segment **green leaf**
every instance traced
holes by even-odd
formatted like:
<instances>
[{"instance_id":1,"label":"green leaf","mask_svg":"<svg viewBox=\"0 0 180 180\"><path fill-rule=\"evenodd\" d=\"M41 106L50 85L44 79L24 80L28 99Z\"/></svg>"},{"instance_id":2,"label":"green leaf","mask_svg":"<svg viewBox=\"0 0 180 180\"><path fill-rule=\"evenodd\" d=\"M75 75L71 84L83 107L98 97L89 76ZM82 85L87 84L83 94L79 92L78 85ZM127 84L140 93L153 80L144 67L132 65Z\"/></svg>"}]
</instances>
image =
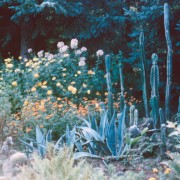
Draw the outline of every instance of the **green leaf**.
<instances>
[{"instance_id":1,"label":"green leaf","mask_svg":"<svg viewBox=\"0 0 180 180\"><path fill-rule=\"evenodd\" d=\"M137 143L142 137L143 136L139 136L137 137L132 139L131 141L131 145L133 145Z\"/></svg>"},{"instance_id":2,"label":"green leaf","mask_svg":"<svg viewBox=\"0 0 180 180\"><path fill-rule=\"evenodd\" d=\"M145 135L145 134L148 130L147 126L146 128L143 129L141 133L141 136Z\"/></svg>"}]
</instances>

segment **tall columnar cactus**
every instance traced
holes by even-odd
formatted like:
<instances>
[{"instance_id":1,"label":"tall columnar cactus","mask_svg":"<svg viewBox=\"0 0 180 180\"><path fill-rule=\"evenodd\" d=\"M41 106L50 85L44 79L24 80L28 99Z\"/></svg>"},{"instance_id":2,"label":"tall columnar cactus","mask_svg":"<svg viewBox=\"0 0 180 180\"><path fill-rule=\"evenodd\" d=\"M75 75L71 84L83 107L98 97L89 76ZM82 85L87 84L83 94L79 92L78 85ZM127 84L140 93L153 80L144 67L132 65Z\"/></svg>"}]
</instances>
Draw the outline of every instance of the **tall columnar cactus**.
<instances>
[{"instance_id":1,"label":"tall columnar cactus","mask_svg":"<svg viewBox=\"0 0 180 180\"><path fill-rule=\"evenodd\" d=\"M145 59L144 44L144 33L142 32L141 31L139 39L140 45L140 52L141 68L141 72L142 84L143 94L143 98L145 113L147 119L149 116L148 100L147 89L147 72L146 68L147 70L146 64L147 64Z\"/></svg>"},{"instance_id":2,"label":"tall columnar cactus","mask_svg":"<svg viewBox=\"0 0 180 180\"><path fill-rule=\"evenodd\" d=\"M113 114L113 103L112 88L111 80L110 67L110 55L106 55L105 57L106 69L106 79L107 83L108 97L108 116L109 120L112 118Z\"/></svg>"},{"instance_id":3,"label":"tall columnar cactus","mask_svg":"<svg viewBox=\"0 0 180 180\"><path fill-rule=\"evenodd\" d=\"M120 89L121 87L120 91L121 89L120 98L120 111L121 113L124 107L124 82L123 77L122 66L123 66L121 61L122 59L122 52L119 52L120 56L119 66L120 80Z\"/></svg>"},{"instance_id":4,"label":"tall columnar cactus","mask_svg":"<svg viewBox=\"0 0 180 180\"><path fill-rule=\"evenodd\" d=\"M179 102L178 106L177 119L178 124L180 124L180 95L179 98Z\"/></svg>"},{"instance_id":5,"label":"tall columnar cactus","mask_svg":"<svg viewBox=\"0 0 180 180\"><path fill-rule=\"evenodd\" d=\"M134 113L135 107L136 106L132 105L130 107L130 125L131 127L134 123Z\"/></svg>"},{"instance_id":6,"label":"tall columnar cactus","mask_svg":"<svg viewBox=\"0 0 180 180\"><path fill-rule=\"evenodd\" d=\"M157 63L158 58L157 54L153 53L151 59L152 57L152 64L150 76L151 92L150 104L152 109L152 116L154 123L154 127L157 127L158 120L159 114L159 104L158 106L159 98L159 91L158 93L159 87L159 69Z\"/></svg>"},{"instance_id":7,"label":"tall columnar cactus","mask_svg":"<svg viewBox=\"0 0 180 180\"><path fill-rule=\"evenodd\" d=\"M163 111L162 108L159 108L159 112L160 122L161 125L166 123L163 115Z\"/></svg>"},{"instance_id":8,"label":"tall columnar cactus","mask_svg":"<svg viewBox=\"0 0 180 180\"><path fill-rule=\"evenodd\" d=\"M169 7L167 3L165 3L164 6L164 22L165 34L167 46L167 75L166 88L165 105L165 112L166 120L169 120L170 116L170 107L171 91L172 75L172 44L170 35L169 24Z\"/></svg>"}]
</instances>

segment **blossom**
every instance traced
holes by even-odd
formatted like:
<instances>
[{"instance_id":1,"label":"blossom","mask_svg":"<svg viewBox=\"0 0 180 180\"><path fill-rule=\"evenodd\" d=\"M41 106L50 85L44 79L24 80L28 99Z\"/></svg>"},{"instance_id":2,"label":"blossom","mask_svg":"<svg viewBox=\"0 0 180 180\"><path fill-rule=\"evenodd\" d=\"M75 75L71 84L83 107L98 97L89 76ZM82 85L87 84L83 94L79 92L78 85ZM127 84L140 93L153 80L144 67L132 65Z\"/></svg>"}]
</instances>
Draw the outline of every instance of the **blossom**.
<instances>
[{"instance_id":1,"label":"blossom","mask_svg":"<svg viewBox=\"0 0 180 180\"><path fill-rule=\"evenodd\" d=\"M73 88L72 92L71 90L72 94L76 94L77 90L76 88Z\"/></svg>"},{"instance_id":2,"label":"blossom","mask_svg":"<svg viewBox=\"0 0 180 180\"><path fill-rule=\"evenodd\" d=\"M165 172L163 173L168 174L172 171L171 170L170 168L166 168Z\"/></svg>"},{"instance_id":3,"label":"blossom","mask_svg":"<svg viewBox=\"0 0 180 180\"><path fill-rule=\"evenodd\" d=\"M48 90L47 93L49 95L51 95L52 94L52 90Z\"/></svg>"},{"instance_id":4,"label":"blossom","mask_svg":"<svg viewBox=\"0 0 180 180\"><path fill-rule=\"evenodd\" d=\"M34 63L36 61L38 61L38 59L39 58L35 57L33 59Z\"/></svg>"},{"instance_id":5,"label":"blossom","mask_svg":"<svg viewBox=\"0 0 180 180\"><path fill-rule=\"evenodd\" d=\"M68 90L71 91L72 91L74 87L70 85L69 87L68 85Z\"/></svg>"},{"instance_id":6,"label":"blossom","mask_svg":"<svg viewBox=\"0 0 180 180\"><path fill-rule=\"evenodd\" d=\"M77 71L77 74L81 74L81 71Z\"/></svg>"},{"instance_id":7,"label":"blossom","mask_svg":"<svg viewBox=\"0 0 180 180\"><path fill-rule=\"evenodd\" d=\"M54 57L54 55L53 54L49 54L47 58L49 61L53 59Z\"/></svg>"},{"instance_id":8,"label":"blossom","mask_svg":"<svg viewBox=\"0 0 180 180\"><path fill-rule=\"evenodd\" d=\"M64 53L65 52L70 48L66 45L63 46L59 49L60 53Z\"/></svg>"},{"instance_id":9,"label":"blossom","mask_svg":"<svg viewBox=\"0 0 180 180\"><path fill-rule=\"evenodd\" d=\"M56 85L57 87L61 86L60 82L59 81Z\"/></svg>"},{"instance_id":10,"label":"blossom","mask_svg":"<svg viewBox=\"0 0 180 180\"><path fill-rule=\"evenodd\" d=\"M94 75L96 73L91 70L89 70L88 73L90 75Z\"/></svg>"},{"instance_id":11,"label":"blossom","mask_svg":"<svg viewBox=\"0 0 180 180\"><path fill-rule=\"evenodd\" d=\"M22 56L19 56L18 59L21 60L22 60Z\"/></svg>"},{"instance_id":12,"label":"blossom","mask_svg":"<svg viewBox=\"0 0 180 180\"><path fill-rule=\"evenodd\" d=\"M86 47L82 47L81 50L82 52L86 52L87 50L87 48Z\"/></svg>"},{"instance_id":13,"label":"blossom","mask_svg":"<svg viewBox=\"0 0 180 180\"><path fill-rule=\"evenodd\" d=\"M72 49L76 49L78 46L78 40L76 39L72 39L70 45Z\"/></svg>"},{"instance_id":14,"label":"blossom","mask_svg":"<svg viewBox=\"0 0 180 180\"><path fill-rule=\"evenodd\" d=\"M157 168L153 168L153 172L156 173L158 172L158 169Z\"/></svg>"},{"instance_id":15,"label":"blossom","mask_svg":"<svg viewBox=\"0 0 180 180\"><path fill-rule=\"evenodd\" d=\"M47 85L47 81L45 81L41 84L46 85Z\"/></svg>"},{"instance_id":16,"label":"blossom","mask_svg":"<svg viewBox=\"0 0 180 180\"><path fill-rule=\"evenodd\" d=\"M69 54L65 54L62 56L66 57L69 57Z\"/></svg>"},{"instance_id":17,"label":"blossom","mask_svg":"<svg viewBox=\"0 0 180 180\"><path fill-rule=\"evenodd\" d=\"M32 90L30 91L35 92L36 90L36 88L34 87L30 89Z\"/></svg>"},{"instance_id":18,"label":"blossom","mask_svg":"<svg viewBox=\"0 0 180 180\"><path fill-rule=\"evenodd\" d=\"M31 53L33 51L32 48L29 48L28 51L28 53Z\"/></svg>"},{"instance_id":19,"label":"blossom","mask_svg":"<svg viewBox=\"0 0 180 180\"><path fill-rule=\"evenodd\" d=\"M80 57L80 61L85 61L87 59L84 57Z\"/></svg>"},{"instance_id":20,"label":"blossom","mask_svg":"<svg viewBox=\"0 0 180 180\"><path fill-rule=\"evenodd\" d=\"M84 60L80 60L78 64L80 66L85 66L86 64Z\"/></svg>"},{"instance_id":21,"label":"blossom","mask_svg":"<svg viewBox=\"0 0 180 180\"><path fill-rule=\"evenodd\" d=\"M13 64L6 64L7 69L8 68L12 68L13 66Z\"/></svg>"},{"instance_id":22,"label":"blossom","mask_svg":"<svg viewBox=\"0 0 180 180\"><path fill-rule=\"evenodd\" d=\"M64 46L64 42L58 42L57 47L60 48L63 46Z\"/></svg>"},{"instance_id":23,"label":"blossom","mask_svg":"<svg viewBox=\"0 0 180 180\"><path fill-rule=\"evenodd\" d=\"M53 77L52 79L53 81L56 80L56 77Z\"/></svg>"},{"instance_id":24,"label":"blossom","mask_svg":"<svg viewBox=\"0 0 180 180\"><path fill-rule=\"evenodd\" d=\"M87 90L87 94L90 94L92 92L89 90Z\"/></svg>"},{"instance_id":25,"label":"blossom","mask_svg":"<svg viewBox=\"0 0 180 180\"><path fill-rule=\"evenodd\" d=\"M104 53L103 50L99 50L96 52L96 56L99 56L97 57L102 56L103 56Z\"/></svg>"},{"instance_id":26,"label":"blossom","mask_svg":"<svg viewBox=\"0 0 180 180\"><path fill-rule=\"evenodd\" d=\"M82 54L82 50L79 50L79 49L75 51L75 55L81 55Z\"/></svg>"},{"instance_id":27,"label":"blossom","mask_svg":"<svg viewBox=\"0 0 180 180\"><path fill-rule=\"evenodd\" d=\"M42 50L37 53L37 54L39 58L42 58L43 56L44 51Z\"/></svg>"},{"instance_id":28,"label":"blossom","mask_svg":"<svg viewBox=\"0 0 180 180\"><path fill-rule=\"evenodd\" d=\"M87 85L83 83L82 87L83 86L85 89L87 86Z\"/></svg>"},{"instance_id":29,"label":"blossom","mask_svg":"<svg viewBox=\"0 0 180 180\"><path fill-rule=\"evenodd\" d=\"M158 180L156 178L152 177L147 180Z\"/></svg>"},{"instance_id":30,"label":"blossom","mask_svg":"<svg viewBox=\"0 0 180 180\"><path fill-rule=\"evenodd\" d=\"M15 81L13 81L12 84L12 86L17 86L17 82Z\"/></svg>"},{"instance_id":31,"label":"blossom","mask_svg":"<svg viewBox=\"0 0 180 180\"><path fill-rule=\"evenodd\" d=\"M39 74L34 74L34 78L38 78L39 76Z\"/></svg>"},{"instance_id":32,"label":"blossom","mask_svg":"<svg viewBox=\"0 0 180 180\"><path fill-rule=\"evenodd\" d=\"M21 72L20 69L15 69L15 73Z\"/></svg>"}]
</instances>

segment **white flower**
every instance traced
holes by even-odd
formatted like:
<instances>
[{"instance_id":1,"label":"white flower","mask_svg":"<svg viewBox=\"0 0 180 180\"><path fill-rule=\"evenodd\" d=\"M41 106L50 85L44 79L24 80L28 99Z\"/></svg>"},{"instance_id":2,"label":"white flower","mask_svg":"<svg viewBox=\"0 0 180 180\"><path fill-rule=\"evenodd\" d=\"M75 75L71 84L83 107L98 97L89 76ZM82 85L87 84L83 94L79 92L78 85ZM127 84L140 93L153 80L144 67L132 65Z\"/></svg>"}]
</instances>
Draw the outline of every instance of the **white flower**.
<instances>
[{"instance_id":1,"label":"white flower","mask_svg":"<svg viewBox=\"0 0 180 180\"><path fill-rule=\"evenodd\" d=\"M53 54L49 54L47 58L48 60L52 60L54 57L54 55Z\"/></svg>"},{"instance_id":2,"label":"white flower","mask_svg":"<svg viewBox=\"0 0 180 180\"><path fill-rule=\"evenodd\" d=\"M82 47L81 50L82 52L86 52L87 50L87 48L86 47Z\"/></svg>"},{"instance_id":3,"label":"white flower","mask_svg":"<svg viewBox=\"0 0 180 180\"><path fill-rule=\"evenodd\" d=\"M80 57L80 61L85 61L87 59L84 57Z\"/></svg>"},{"instance_id":4,"label":"white flower","mask_svg":"<svg viewBox=\"0 0 180 180\"><path fill-rule=\"evenodd\" d=\"M42 58L43 56L44 51L42 50L37 53L37 54L39 58Z\"/></svg>"},{"instance_id":5,"label":"white flower","mask_svg":"<svg viewBox=\"0 0 180 180\"><path fill-rule=\"evenodd\" d=\"M83 50L79 50L79 49L75 51L75 55L81 55L82 51Z\"/></svg>"},{"instance_id":6,"label":"white flower","mask_svg":"<svg viewBox=\"0 0 180 180\"><path fill-rule=\"evenodd\" d=\"M76 49L78 46L78 40L77 39L73 39L72 38L71 43L70 45L72 49Z\"/></svg>"},{"instance_id":7,"label":"white flower","mask_svg":"<svg viewBox=\"0 0 180 180\"><path fill-rule=\"evenodd\" d=\"M15 73L21 72L20 69L15 69Z\"/></svg>"},{"instance_id":8,"label":"white flower","mask_svg":"<svg viewBox=\"0 0 180 180\"><path fill-rule=\"evenodd\" d=\"M49 52L45 52L45 56L43 57L47 58L48 57L50 53Z\"/></svg>"},{"instance_id":9,"label":"white flower","mask_svg":"<svg viewBox=\"0 0 180 180\"><path fill-rule=\"evenodd\" d=\"M78 64L80 66L85 66L86 64L84 60L80 60Z\"/></svg>"},{"instance_id":10,"label":"white flower","mask_svg":"<svg viewBox=\"0 0 180 180\"><path fill-rule=\"evenodd\" d=\"M33 51L32 48L29 48L28 51L28 53L31 53Z\"/></svg>"},{"instance_id":11,"label":"white flower","mask_svg":"<svg viewBox=\"0 0 180 180\"><path fill-rule=\"evenodd\" d=\"M70 48L66 45L63 46L59 49L60 53L64 53L65 52Z\"/></svg>"},{"instance_id":12,"label":"white flower","mask_svg":"<svg viewBox=\"0 0 180 180\"><path fill-rule=\"evenodd\" d=\"M58 42L57 47L60 48L64 46L64 42Z\"/></svg>"},{"instance_id":13,"label":"white flower","mask_svg":"<svg viewBox=\"0 0 180 180\"><path fill-rule=\"evenodd\" d=\"M96 53L97 56L100 57L98 56L103 56L104 53L103 50L98 50Z\"/></svg>"}]
</instances>

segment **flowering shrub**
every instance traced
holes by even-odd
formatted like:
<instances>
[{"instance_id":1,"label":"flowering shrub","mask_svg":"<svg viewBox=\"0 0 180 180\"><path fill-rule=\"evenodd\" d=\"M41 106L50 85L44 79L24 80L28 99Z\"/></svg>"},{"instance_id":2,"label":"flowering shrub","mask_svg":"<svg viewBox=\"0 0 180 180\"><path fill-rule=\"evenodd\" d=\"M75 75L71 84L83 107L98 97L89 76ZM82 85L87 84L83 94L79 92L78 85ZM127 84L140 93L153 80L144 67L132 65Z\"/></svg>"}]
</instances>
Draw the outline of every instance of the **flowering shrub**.
<instances>
[{"instance_id":1,"label":"flowering shrub","mask_svg":"<svg viewBox=\"0 0 180 180\"><path fill-rule=\"evenodd\" d=\"M106 87L104 74L101 70L94 68L89 69L87 65L88 58L87 55L87 48L85 47L78 48L78 39L72 39L69 46L64 44L64 42L59 42L57 45L57 53L53 54L42 50L35 54L32 49L28 49L28 59L22 59L20 56L18 61L13 58L14 57L5 59L3 67L0 73L0 81L6 84L9 89L2 89L0 86L0 90L5 91L10 98L9 100L12 106L12 113L15 114L21 112L21 114L15 116L16 120L21 120L21 127L18 129L24 129L25 132L30 132L32 128L36 123L40 123L44 128L44 124L48 129L51 124L60 118L67 109L74 108L73 106L76 106L76 110L81 109L85 106L88 100L101 99L104 94ZM46 112L41 108L43 103L47 105L47 99L50 99L48 106L49 110L45 110ZM98 61L102 59L103 53L102 49L97 52ZM52 107L56 106L56 110ZM57 114L57 110L61 112ZM35 106L35 109L31 108ZM42 114L39 116L36 114Z\"/></svg>"}]
</instances>

